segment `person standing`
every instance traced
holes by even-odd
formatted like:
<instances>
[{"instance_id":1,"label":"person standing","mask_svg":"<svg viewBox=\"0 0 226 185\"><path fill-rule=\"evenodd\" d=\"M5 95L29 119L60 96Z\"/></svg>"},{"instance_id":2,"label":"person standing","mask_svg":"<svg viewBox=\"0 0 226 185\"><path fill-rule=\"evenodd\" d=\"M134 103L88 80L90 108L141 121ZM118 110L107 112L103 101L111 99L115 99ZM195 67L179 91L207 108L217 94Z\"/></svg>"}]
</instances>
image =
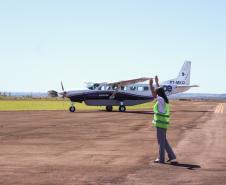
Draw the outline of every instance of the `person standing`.
<instances>
[{"instance_id":1,"label":"person standing","mask_svg":"<svg viewBox=\"0 0 226 185\"><path fill-rule=\"evenodd\" d=\"M153 120L153 124L156 128L157 134L157 139L159 147L159 152L158 157L153 161L156 163L165 163L165 150L167 153L169 158L167 162L174 163L176 162L176 156L168 141L166 137L167 130L169 126L170 122L170 110L169 101L166 95L163 87L160 87L158 78L156 75L155 79L156 85L156 89L154 88L153 83L153 79L151 78L149 82L152 94L156 101L153 108L154 116Z\"/></svg>"}]
</instances>

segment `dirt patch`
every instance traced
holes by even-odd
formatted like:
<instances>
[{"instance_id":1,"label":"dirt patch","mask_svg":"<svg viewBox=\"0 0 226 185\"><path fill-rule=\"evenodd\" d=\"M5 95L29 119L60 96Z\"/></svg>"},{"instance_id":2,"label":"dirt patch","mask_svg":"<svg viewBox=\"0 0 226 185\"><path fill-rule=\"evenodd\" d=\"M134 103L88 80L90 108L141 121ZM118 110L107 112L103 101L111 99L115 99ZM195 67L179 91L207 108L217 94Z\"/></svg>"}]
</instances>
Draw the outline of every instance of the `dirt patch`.
<instances>
[{"instance_id":1,"label":"dirt patch","mask_svg":"<svg viewBox=\"0 0 226 185\"><path fill-rule=\"evenodd\" d=\"M152 126L151 122L153 115L150 111L146 110L138 111L129 111L125 113L97 111L82 111L74 113L70 113L65 111L29 111L7 112L0 112L0 143L1 147L0 154L0 184L125 184L135 182L138 184L150 184L158 176L162 176L162 171L176 171L182 169L166 165L159 167L149 165L150 161L154 159L157 153L156 138L155 130ZM172 113L171 126L168 132L168 138L174 148L185 136L187 132L192 132L200 128L212 115L216 103L212 102L205 103L201 102L184 102L174 101L171 106ZM147 177L142 180L139 175L143 169L151 169L156 176ZM170 173L168 178L171 178Z\"/></svg>"}]
</instances>

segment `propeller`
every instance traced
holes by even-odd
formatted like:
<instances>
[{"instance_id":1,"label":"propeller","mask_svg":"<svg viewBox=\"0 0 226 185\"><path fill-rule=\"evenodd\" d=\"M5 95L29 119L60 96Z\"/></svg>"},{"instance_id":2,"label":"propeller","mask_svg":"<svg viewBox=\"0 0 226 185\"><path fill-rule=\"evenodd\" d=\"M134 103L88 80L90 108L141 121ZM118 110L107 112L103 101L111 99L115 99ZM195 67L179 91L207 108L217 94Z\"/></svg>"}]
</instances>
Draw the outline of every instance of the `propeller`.
<instances>
[{"instance_id":1,"label":"propeller","mask_svg":"<svg viewBox=\"0 0 226 185\"><path fill-rule=\"evenodd\" d=\"M62 106L65 107L65 98L67 94L67 91L65 91L62 80L61 83L62 92L58 94L62 95L63 101L63 102Z\"/></svg>"},{"instance_id":2,"label":"propeller","mask_svg":"<svg viewBox=\"0 0 226 185\"><path fill-rule=\"evenodd\" d=\"M61 87L63 92L59 94L61 94L63 98L64 100L65 98L67 94L67 93L64 88L62 81L61 82Z\"/></svg>"}]
</instances>

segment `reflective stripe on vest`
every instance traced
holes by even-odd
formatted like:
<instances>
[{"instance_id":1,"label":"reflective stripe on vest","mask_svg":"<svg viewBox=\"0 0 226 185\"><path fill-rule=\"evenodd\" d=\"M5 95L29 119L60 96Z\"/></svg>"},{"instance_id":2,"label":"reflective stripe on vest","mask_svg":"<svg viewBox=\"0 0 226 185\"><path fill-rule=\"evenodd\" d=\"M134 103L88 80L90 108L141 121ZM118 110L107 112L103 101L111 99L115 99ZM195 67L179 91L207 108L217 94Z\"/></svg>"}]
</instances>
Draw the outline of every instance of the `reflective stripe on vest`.
<instances>
[{"instance_id":1,"label":"reflective stripe on vest","mask_svg":"<svg viewBox=\"0 0 226 185\"><path fill-rule=\"evenodd\" d=\"M167 129L169 125L170 117L170 111L169 104L165 103L164 106L165 113L160 113L158 109L158 102L156 102L153 108L154 113L154 117L153 122L154 126L157 127Z\"/></svg>"}]
</instances>

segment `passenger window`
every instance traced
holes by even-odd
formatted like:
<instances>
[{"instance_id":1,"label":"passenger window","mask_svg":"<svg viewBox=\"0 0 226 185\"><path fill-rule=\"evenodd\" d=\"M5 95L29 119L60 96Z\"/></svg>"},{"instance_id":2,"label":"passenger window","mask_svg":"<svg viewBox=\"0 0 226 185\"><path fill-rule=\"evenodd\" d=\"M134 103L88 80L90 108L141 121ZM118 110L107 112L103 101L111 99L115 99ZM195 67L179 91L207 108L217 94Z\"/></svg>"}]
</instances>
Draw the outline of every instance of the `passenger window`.
<instances>
[{"instance_id":1,"label":"passenger window","mask_svg":"<svg viewBox=\"0 0 226 185\"><path fill-rule=\"evenodd\" d=\"M105 90L105 87L104 86L100 86L98 89L99 90L103 90L101 91Z\"/></svg>"},{"instance_id":2,"label":"passenger window","mask_svg":"<svg viewBox=\"0 0 226 185\"><path fill-rule=\"evenodd\" d=\"M119 89L118 88L118 86L117 85L113 85L112 89L115 90Z\"/></svg>"},{"instance_id":3,"label":"passenger window","mask_svg":"<svg viewBox=\"0 0 226 185\"><path fill-rule=\"evenodd\" d=\"M138 91L143 91L143 87L141 86L139 86L138 89Z\"/></svg>"},{"instance_id":4,"label":"passenger window","mask_svg":"<svg viewBox=\"0 0 226 185\"><path fill-rule=\"evenodd\" d=\"M112 89L111 86L106 86L108 87L105 89L110 90Z\"/></svg>"},{"instance_id":5,"label":"passenger window","mask_svg":"<svg viewBox=\"0 0 226 185\"><path fill-rule=\"evenodd\" d=\"M136 90L136 86L134 86L130 87L131 92L132 91L135 91Z\"/></svg>"},{"instance_id":6,"label":"passenger window","mask_svg":"<svg viewBox=\"0 0 226 185\"><path fill-rule=\"evenodd\" d=\"M148 85L147 87L146 85L143 89L144 91L148 91L149 89Z\"/></svg>"},{"instance_id":7,"label":"passenger window","mask_svg":"<svg viewBox=\"0 0 226 185\"><path fill-rule=\"evenodd\" d=\"M121 86L121 90L124 91L128 90L127 89L127 87L125 86Z\"/></svg>"}]
</instances>

